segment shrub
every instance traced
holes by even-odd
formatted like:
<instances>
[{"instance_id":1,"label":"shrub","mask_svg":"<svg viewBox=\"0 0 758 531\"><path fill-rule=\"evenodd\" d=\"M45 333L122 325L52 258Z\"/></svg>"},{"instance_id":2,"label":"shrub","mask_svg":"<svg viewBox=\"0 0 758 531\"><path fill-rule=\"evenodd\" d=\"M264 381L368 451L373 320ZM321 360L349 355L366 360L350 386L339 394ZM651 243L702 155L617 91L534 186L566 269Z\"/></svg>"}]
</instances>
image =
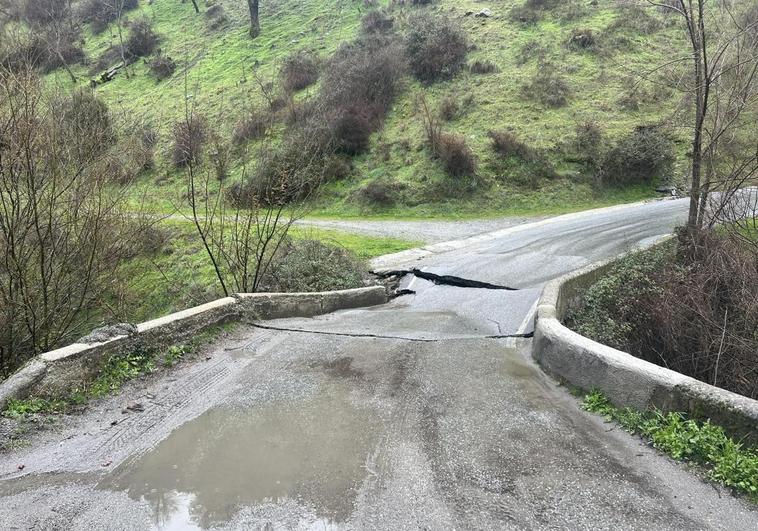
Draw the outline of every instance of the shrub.
<instances>
[{"instance_id":1,"label":"shrub","mask_svg":"<svg viewBox=\"0 0 758 531\"><path fill-rule=\"evenodd\" d=\"M475 157L473 153L467 145L464 136L446 133L442 133L439 137L437 143L437 154L444 166L446 172L452 177L475 176L477 166Z\"/></svg>"},{"instance_id":2,"label":"shrub","mask_svg":"<svg viewBox=\"0 0 758 531\"><path fill-rule=\"evenodd\" d=\"M525 64L531 59L536 58L542 63L544 63L548 50L539 40L528 40L520 49L517 60L519 64Z\"/></svg>"},{"instance_id":3,"label":"shrub","mask_svg":"<svg viewBox=\"0 0 758 531\"><path fill-rule=\"evenodd\" d=\"M56 69L66 66L85 62L86 56L77 34L68 32L62 34L57 36L50 34L43 36L42 38L46 47L40 57L40 66L44 74L48 73Z\"/></svg>"},{"instance_id":4,"label":"shrub","mask_svg":"<svg viewBox=\"0 0 758 531\"><path fill-rule=\"evenodd\" d=\"M264 290L282 292L314 292L362 287L367 273L365 266L349 250L333 245L328 245L316 240L307 240L295 241L289 240L275 257L273 266L269 269L263 281Z\"/></svg>"},{"instance_id":5,"label":"shrub","mask_svg":"<svg viewBox=\"0 0 758 531\"><path fill-rule=\"evenodd\" d=\"M183 167L191 164L199 164L202 159L202 153L207 137L207 127L205 119L201 116L193 114L183 121L178 122L174 125L173 136L172 163L177 167Z\"/></svg>"},{"instance_id":6,"label":"shrub","mask_svg":"<svg viewBox=\"0 0 758 531\"><path fill-rule=\"evenodd\" d=\"M371 181L357 190L356 195L357 199L364 203L381 206L389 206L393 204L397 201L397 196L401 189L400 183L386 178L378 178Z\"/></svg>"},{"instance_id":7,"label":"shrub","mask_svg":"<svg viewBox=\"0 0 758 531\"><path fill-rule=\"evenodd\" d=\"M515 22L528 25L535 24L540 20L541 14L537 11L526 6L513 6L509 12L509 17Z\"/></svg>"},{"instance_id":8,"label":"shrub","mask_svg":"<svg viewBox=\"0 0 758 531\"><path fill-rule=\"evenodd\" d=\"M409 60L411 70L417 79L425 83L431 83L439 80L452 78L463 67L468 49L468 42L466 34L458 25L447 19L440 17L431 17L426 15L414 17L410 23L410 27L406 39L406 50Z\"/></svg>"},{"instance_id":9,"label":"shrub","mask_svg":"<svg viewBox=\"0 0 758 531\"><path fill-rule=\"evenodd\" d=\"M116 141L116 137L108 107L91 89L79 89L62 101L62 118L70 146L78 150L79 157L86 158L103 152Z\"/></svg>"},{"instance_id":10,"label":"shrub","mask_svg":"<svg viewBox=\"0 0 758 531\"><path fill-rule=\"evenodd\" d=\"M662 177L669 171L674 160L673 144L657 127L638 127L633 133L619 140L603 157L601 163L601 178L605 184L622 186L632 184L648 183L657 177Z\"/></svg>"},{"instance_id":11,"label":"shrub","mask_svg":"<svg viewBox=\"0 0 758 531\"><path fill-rule=\"evenodd\" d=\"M499 71L498 67L495 64L488 60L480 61L481 60L476 60L469 65L469 71L475 74L485 74L494 73Z\"/></svg>"},{"instance_id":12,"label":"shrub","mask_svg":"<svg viewBox=\"0 0 758 531\"><path fill-rule=\"evenodd\" d=\"M576 125L575 130L574 148L582 159L593 164L599 163L603 142L603 131L600 125L594 121L584 121Z\"/></svg>"},{"instance_id":13,"label":"shrub","mask_svg":"<svg viewBox=\"0 0 758 531\"><path fill-rule=\"evenodd\" d=\"M131 28L129 36L125 44L125 54L130 58L135 58L148 56L154 52L159 40L158 35L153 31L151 21L146 18L141 18L131 24Z\"/></svg>"},{"instance_id":14,"label":"shrub","mask_svg":"<svg viewBox=\"0 0 758 531\"><path fill-rule=\"evenodd\" d=\"M319 74L318 64L316 60L313 56L303 53L299 53L291 56L286 59L280 70L280 78L283 86L286 91L291 92L299 91L313 84L318 80Z\"/></svg>"},{"instance_id":15,"label":"shrub","mask_svg":"<svg viewBox=\"0 0 758 531\"><path fill-rule=\"evenodd\" d=\"M389 32L393 27L394 23L394 19L387 14L382 10L376 10L370 12L361 19L361 28L363 32L367 34L378 33L380 34Z\"/></svg>"},{"instance_id":16,"label":"shrub","mask_svg":"<svg viewBox=\"0 0 758 531\"><path fill-rule=\"evenodd\" d=\"M338 113L333 119L330 128L335 141L337 150L349 155L355 155L367 151L369 146L370 136L374 129L371 118L376 112L368 108L357 106L353 106L344 109L340 109Z\"/></svg>"},{"instance_id":17,"label":"shrub","mask_svg":"<svg viewBox=\"0 0 758 531\"><path fill-rule=\"evenodd\" d=\"M207 8L204 14L208 28L211 30L217 30L227 25L229 21L224 8L222 4L213 4Z\"/></svg>"},{"instance_id":18,"label":"shrub","mask_svg":"<svg viewBox=\"0 0 758 531\"><path fill-rule=\"evenodd\" d=\"M438 108L438 113L440 118L445 121L450 121L457 117L460 110L460 107L456 99L453 96L449 95L443 98L440 102Z\"/></svg>"},{"instance_id":19,"label":"shrub","mask_svg":"<svg viewBox=\"0 0 758 531\"><path fill-rule=\"evenodd\" d=\"M232 136L232 140L234 144L240 145L251 140L263 138L267 133L271 125L272 120L269 113L261 111L253 111L248 114L235 125Z\"/></svg>"},{"instance_id":20,"label":"shrub","mask_svg":"<svg viewBox=\"0 0 758 531\"><path fill-rule=\"evenodd\" d=\"M580 49L587 49L591 48L595 45L596 41L595 35L591 29L583 28L585 29L575 29L573 30L569 39L569 46Z\"/></svg>"},{"instance_id":21,"label":"shrub","mask_svg":"<svg viewBox=\"0 0 758 531\"><path fill-rule=\"evenodd\" d=\"M533 158L533 152L531 148L521 141L512 133L508 131L490 131L488 135L492 142L492 147L495 152L504 157L517 157L524 160L529 160Z\"/></svg>"},{"instance_id":22,"label":"shrub","mask_svg":"<svg viewBox=\"0 0 758 531\"><path fill-rule=\"evenodd\" d=\"M65 19L69 14L70 3L60 0L28 0L24 5L23 15L26 21L33 24L47 24Z\"/></svg>"},{"instance_id":23,"label":"shrub","mask_svg":"<svg viewBox=\"0 0 758 531\"><path fill-rule=\"evenodd\" d=\"M176 63L170 56L159 54L149 62L149 69L152 75L153 75L160 81L172 76L176 69Z\"/></svg>"},{"instance_id":24,"label":"shrub","mask_svg":"<svg viewBox=\"0 0 758 531\"><path fill-rule=\"evenodd\" d=\"M352 165L349 159L336 155L331 155L326 158L323 165L323 177L325 181L337 181L342 180L349 176L353 169Z\"/></svg>"},{"instance_id":25,"label":"shrub","mask_svg":"<svg viewBox=\"0 0 758 531\"><path fill-rule=\"evenodd\" d=\"M523 88L527 97L534 99L549 107L562 107L567 105L571 92L570 88L566 80L559 74L555 70L551 65L541 65L533 76L529 84Z\"/></svg>"},{"instance_id":26,"label":"shrub","mask_svg":"<svg viewBox=\"0 0 758 531\"><path fill-rule=\"evenodd\" d=\"M90 23L93 32L100 33L105 30L108 24L117 20L119 15L132 10L138 7L139 0L84 0L79 6L79 15L85 21Z\"/></svg>"}]
</instances>

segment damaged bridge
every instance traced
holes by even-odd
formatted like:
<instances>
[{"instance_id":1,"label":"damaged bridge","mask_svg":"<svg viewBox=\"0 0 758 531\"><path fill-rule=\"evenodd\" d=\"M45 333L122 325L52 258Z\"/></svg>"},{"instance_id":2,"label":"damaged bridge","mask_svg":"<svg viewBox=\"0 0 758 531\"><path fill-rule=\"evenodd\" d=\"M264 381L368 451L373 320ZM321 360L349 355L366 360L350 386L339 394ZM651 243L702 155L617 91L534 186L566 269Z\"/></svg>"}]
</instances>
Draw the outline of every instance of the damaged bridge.
<instances>
[{"instance_id":1,"label":"damaged bridge","mask_svg":"<svg viewBox=\"0 0 758 531\"><path fill-rule=\"evenodd\" d=\"M758 514L743 501L720 492L630 436L581 411L569 394L544 375L527 356L536 302L545 282L583 265L612 256L670 232L686 214L686 201L665 201L569 215L384 257L374 263L378 275L395 285L398 295L386 305L341 311L317 317L269 320L241 325L192 362L186 362L161 377L139 381L68 421L56 433L38 437L31 445L0 456L0 526L27 529L653 529L758 529Z\"/></svg>"}]
</instances>

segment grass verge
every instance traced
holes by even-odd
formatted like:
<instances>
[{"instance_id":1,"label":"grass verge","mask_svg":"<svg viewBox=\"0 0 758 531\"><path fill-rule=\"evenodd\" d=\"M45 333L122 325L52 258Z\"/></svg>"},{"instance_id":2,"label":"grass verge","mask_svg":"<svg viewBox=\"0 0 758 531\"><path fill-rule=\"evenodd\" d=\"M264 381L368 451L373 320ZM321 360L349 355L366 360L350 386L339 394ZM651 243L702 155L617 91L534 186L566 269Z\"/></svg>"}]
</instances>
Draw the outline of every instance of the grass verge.
<instances>
[{"instance_id":1,"label":"grass verge","mask_svg":"<svg viewBox=\"0 0 758 531\"><path fill-rule=\"evenodd\" d=\"M707 471L707 476L713 481L746 493L751 501L758 502L758 450L748 447L726 435L723 429L707 420L703 422L687 418L686 414L675 412L664 413L660 411L642 412L627 408L619 408L613 405L607 397L598 391L592 391L584 397L583 409L603 416L608 420L620 424L626 431L643 437L655 448L674 459L703 466Z\"/></svg>"},{"instance_id":2,"label":"grass verge","mask_svg":"<svg viewBox=\"0 0 758 531\"><path fill-rule=\"evenodd\" d=\"M201 347L207 344L233 324L213 327L197 335L186 343L173 345L166 348L148 348L136 349L126 353L113 355L106 361L95 379L85 386L75 389L68 395L61 397L43 397L33 396L22 400L14 399L10 400L2 415L10 419L23 420L33 415L54 415L71 413L92 400L117 393L129 381L155 372L162 368L170 368L187 356L198 351Z\"/></svg>"}]
</instances>

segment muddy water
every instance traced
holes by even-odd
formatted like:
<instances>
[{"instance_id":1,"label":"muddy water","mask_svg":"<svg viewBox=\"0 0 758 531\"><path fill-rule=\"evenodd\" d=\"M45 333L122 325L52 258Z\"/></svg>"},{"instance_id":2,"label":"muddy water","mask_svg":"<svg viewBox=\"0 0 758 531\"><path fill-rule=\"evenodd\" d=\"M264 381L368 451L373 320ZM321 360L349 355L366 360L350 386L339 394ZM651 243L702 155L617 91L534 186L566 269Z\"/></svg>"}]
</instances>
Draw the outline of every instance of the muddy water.
<instances>
[{"instance_id":1,"label":"muddy water","mask_svg":"<svg viewBox=\"0 0 758 531\"><path fill-rule=\"evenodd\" d=\"M240 507L256 505L289 498L307 507L326 522L341 522L350 515L358 488L366 474L365 463L376 443L379 421L371 412L353 407L345 388L331 387L315 398L283 404L279 403L241 410L215 408L177 429L153 450L134 461L124 463L100 488L126 491L131 498L148 502L154 510L156 527L160 529L200 529L229 520Z\"/></svg>"}]
</instances>

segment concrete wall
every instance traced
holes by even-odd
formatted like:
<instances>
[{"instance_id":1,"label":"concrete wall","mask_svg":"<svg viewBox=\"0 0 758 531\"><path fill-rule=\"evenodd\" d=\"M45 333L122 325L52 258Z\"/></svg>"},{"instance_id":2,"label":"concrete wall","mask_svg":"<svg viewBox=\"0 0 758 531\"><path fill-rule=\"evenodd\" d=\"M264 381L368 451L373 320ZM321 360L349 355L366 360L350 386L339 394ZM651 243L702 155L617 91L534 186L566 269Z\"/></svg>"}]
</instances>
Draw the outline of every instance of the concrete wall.
<instances>
[{"instance_id":1,"label":"concrete wall","mask_svg":"<svg viewBox=\"0 0 758 531\"><path fill-rule=\"evenodd\" d=\"M586 390L599 389L618 406L644 410L655 407L665 411L682 411L700 418L709 418L737 437L745 437L753 443L758 443L758 401L709 385L684 375L637 358L629 354L601 344L574 332L562 324L568 310L577 304L584 290L592 284L608 270L613 262L602 262L550 282L545 288L537 307L532 354L534 358L546 372L561 381Z\"/></svg>"},{"instance_id":2,"label":"concrete wall","mask_svg":"<svg viewBox=\"0 0 758 531\"><path fill-rule=\"evenodd\" d=\"M329 292L312 293L256 294L238 294L137 325L137 333L113 337L100 343L76 343L38 355L13 375L0 384L0 410L5 409L9 399L20 399L30 395L43 396L62 396L92 380L111 356L137 350L163 348L193 338L205 330L221 324L249 319L259 320L292 317L309 317L332 312L337 310L384 304L388 299L385 288L381 286Z\"/></svg>"}]
</instances>

